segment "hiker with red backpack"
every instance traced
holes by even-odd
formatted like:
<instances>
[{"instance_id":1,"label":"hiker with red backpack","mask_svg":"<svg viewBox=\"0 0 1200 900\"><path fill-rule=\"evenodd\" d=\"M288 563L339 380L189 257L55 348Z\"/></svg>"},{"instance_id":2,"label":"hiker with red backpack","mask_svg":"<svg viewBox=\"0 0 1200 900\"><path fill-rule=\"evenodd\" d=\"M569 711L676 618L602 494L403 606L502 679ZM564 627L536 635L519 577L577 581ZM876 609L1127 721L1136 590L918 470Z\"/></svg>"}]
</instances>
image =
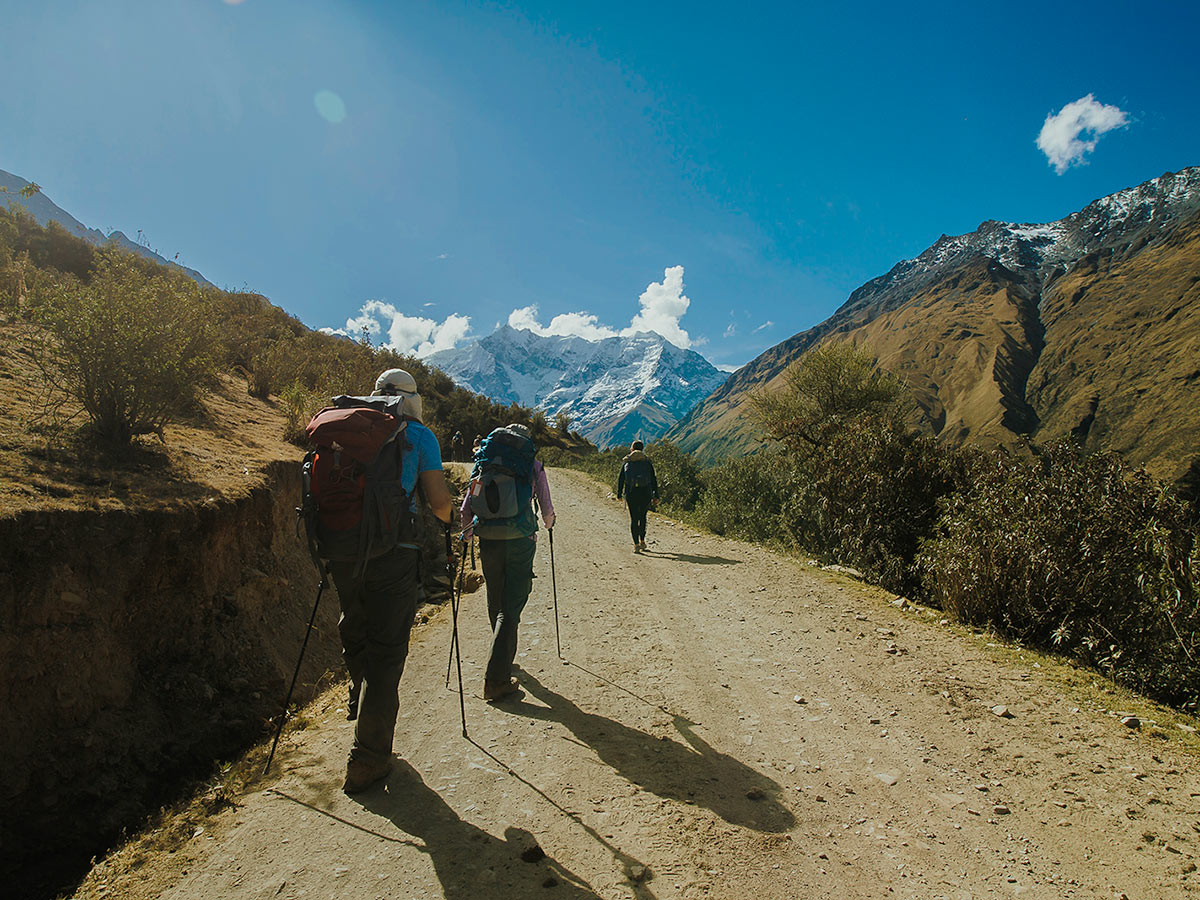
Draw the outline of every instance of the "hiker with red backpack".
<instances>
[{"instance_id":1,"label":"hiker with red backpack","mask_svg":"<svg viewBox=\"0 0 1200 900\"><path fill-rule=\"evenodd\" d=\"M348 795L365 790L386 777L392 769L392 744L398 712L398 685L403 671L417 605L419 576L418 492L447 528L451 519L452 499L444 477L440 448L434 434L422 424L421 401L414 378L402 369L390 369L381 374L370 397L341 396L311 419L306 432L316 448L306 456L304 467L305 495L302 511L317 567L332 577L342 611L339 626L344 656L352 681L350 718L357 718L343 789Z\"/></svg>"},{"instance_id":2,"label":"hiker with red backpack","mask_svg":"<svg viewBox=\"0 0 1200 900\"><path fill-rule=\"evenodd\" d=\"M644 452L644 442L635 439L632 443L630 454L623 459L617 485L616 496L618 500L625 494L630 516L631 532L635 553L647 550L645 539L647 514L652 505L657 505L658 495L658 485L652 461Z\"/></svg>"},{"instance_id":3,"label":"hiker with red backpack","mask_svg":"<svg viewBox=\"0 0 1200 900\"><path fill-rule=\"evenodd\" d=\"M477 450L469 487L459 513L463 527L478 537L493 637L483 685L483 698L490 702L502 700L520 689L512 674L520 618L531 591L538 519L531 502L535 501L547 529L552 531L556 519L543 464L535 458L536 449L526 425L512 424L492 431Z\"/></svg>"}]
</instances>

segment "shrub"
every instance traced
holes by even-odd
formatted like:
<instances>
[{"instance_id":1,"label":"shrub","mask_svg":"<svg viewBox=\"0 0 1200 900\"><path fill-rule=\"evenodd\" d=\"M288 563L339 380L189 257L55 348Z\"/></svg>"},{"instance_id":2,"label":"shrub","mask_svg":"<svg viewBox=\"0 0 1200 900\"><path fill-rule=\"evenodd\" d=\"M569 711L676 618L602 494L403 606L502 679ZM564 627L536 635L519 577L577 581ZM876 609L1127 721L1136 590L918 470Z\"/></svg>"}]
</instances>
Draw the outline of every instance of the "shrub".
<instances>
[{"instance_id":1,"label":"shrub","mask_svg":"<svg viewBox=\"0 0 1200 900\"><path fill-rule=\"evenodd\" d=\"M200 289L192 280L163 271L152 276L128 254L109 250L97 254L97 267L88 284L74 284L65 279L50 293L48 305L42 311L44 323L55 339L49 365L52 380L81 403L97 436L105 442L124 446L135 435L161 432L166 423L180 417L212 377L211 341Z\"/></svg>"},{"instance_id":2,"label":"shrub","mask_svg":"<svg viewBox=\"0 0 1200 900\"><path fill-rule=\"evenodd\" d=\"M785 510L795 506L794 499L800 491L801 474L792 456L778 448L771 448L759 453L733 459L701 473L703 489L695 517L699 524L717 534L762 542L780 542L790 545L796 544L794 531L784 527Z\"/></svg>"},{"instance_id":3,"label":"shrub","mask_svg":"<svg viewBox=\"0 0 1200 900\"><path fill-rule=\"evenodd\" d=\"M1200 612L1197 580L1200 558L1184 505L1141 472L1129 472L1115 455L1083 456L1076 447L1060 443L1029 464L996 454L980 457L971 473L970 489L947 500L935 537L924 548L919 563L932 596L955 618L972 625L989 626L1008 637L1072 655L1136 689L1176 705L1195 705L1200 689Z\"/></svg>"},{"instance_id":4,"label":"shrub","mask_svg":"<svg viewBox=\"0 0 1200 900\"><path fill-rule=\"evenodd\" d=\"M769 436L795 452L803 455L818 452L849 423L864 417L880 416L897 406L904 395L904 387L893 375L877 368L875 356L848 343L831 342L810 350L788 367L783 376L783 385L777 389L757 391L750 396L751 415Z\"/></svg>"},{"instance_id":5,"label":"shrub","mask_svg":"<svg viewBox=\"0 0 1200 900\"><path fill-rule=\"evenodd\" d=\"M920 596L921 586L915 562L920 543L932 534L939 515L938 501L956 488L956 455L936 442L905 427L896 417L870 417L844 424L840 430L829 434L823 453L808 455L802 462L803 474L792 506L783 509L783 526L793 531L799 543L822 556L860 569L868 578L896 592Z\"/></svg>"}]
</instances>

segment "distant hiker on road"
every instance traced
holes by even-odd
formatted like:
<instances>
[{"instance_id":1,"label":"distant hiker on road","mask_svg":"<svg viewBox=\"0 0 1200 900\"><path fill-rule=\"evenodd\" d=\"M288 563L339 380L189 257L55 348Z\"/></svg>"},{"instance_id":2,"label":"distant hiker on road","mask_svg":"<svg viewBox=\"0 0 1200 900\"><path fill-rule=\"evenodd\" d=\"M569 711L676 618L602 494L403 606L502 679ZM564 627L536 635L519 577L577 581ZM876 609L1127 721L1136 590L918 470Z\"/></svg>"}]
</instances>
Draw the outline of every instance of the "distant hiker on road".
<instances>
[{"instance_id":1,"label":"distant hiker on road","mask_svg":"<svg viewBox=\"0 0 1200 900\"><path fill-rule=\"evenodd\" d=\"M535 459L536 448L525 425L513 424L490 433L480 446L466 496L460 510L461 524L478 536L493 638L483 686L483 699L495 702L516 692L519 686L512 674L520 617L531 592L537 528L536 514L530 502L535 499L547 530L554 528L555 516L543 463Z\"/></svg>"},{"instance_id":2,"label":"distant hiker on road","mask_svg":"<svg viewBox=\"0 0 1200 900\"><path fill-rule=\"evenodd\" d=\"M316 555L327 561L341 607L339 627L345 660L352 680L350 718L358 716L343 789L348 795L365 790L391 773L392 745L398 710L398 686L405 664L418 597L418 487L437 519L449 525L453 503L444 477L440 448L434 434L421 423L421 401L413 376L399 368L382 372L370 397L341 396L314 417L306 430L317 449L305 460L306 508L311 495L313 510L306 518Z\"/></svg>"},{"instance_id":3,"label":"distant hiker on road","mask_svg":"<svg viewBox=\"0 0 1200 900\"><path fill-rule=\"evenodd\" d=\"M471 454L471 458L473 461L480 449L482 441L482 435L477 434L474 439Z\"/></svg>"},{"instance_id":4,"label":"distant hiker on road","mask_svg":"<svg viewBox=\"0 0 1200 900\"><path fill-rule=\"evenodd\" d=\"M456 462L466 461L463 459L464 443L464 439L461 431L456 430L451 439L451 451L452 459Z\"/></svg>"},{"instance_id":5,"label":"distant hiker on road","mask_svg":"<svg viewBox=\"0 0 1200 900\"><path fill-rule=\"evenodd\" d=\"M631 446L631 453L624 458L618 480L616 495L618 500L625 494L629 510L631 533L635 552L647 550L645 539L647 514L650 507L657 504L658 496L658 486L655 472L652 462L644 452L644 443L640 440L635 440Z\"/></svg>"}]
</instances>

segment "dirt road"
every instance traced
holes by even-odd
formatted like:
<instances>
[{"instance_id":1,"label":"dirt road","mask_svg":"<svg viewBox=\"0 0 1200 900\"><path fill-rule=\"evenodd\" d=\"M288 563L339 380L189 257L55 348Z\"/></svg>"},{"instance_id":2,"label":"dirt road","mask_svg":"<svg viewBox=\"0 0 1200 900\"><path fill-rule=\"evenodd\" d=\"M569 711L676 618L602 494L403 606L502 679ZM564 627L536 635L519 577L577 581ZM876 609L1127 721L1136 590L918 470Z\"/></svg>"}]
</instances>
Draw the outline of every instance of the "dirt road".
<instances>
[{"instance_id":1,"label":"dirt road","mask_svg":"<svg viewBox=\"0 0 1200 900\"><path fill-rule=\"evenodd\" d=\"M177 850L139 865L101 864L81 889L80 896L224 898L721 898L1173 898L1200 894L1200 790L1193 758L1177 741L1126 727L1108 711L1067 701L1033 662L1000 664L982 640L939 626L936 616L897 609L880 592L758 549L651 518L648 554L632 554L624 509L575 472L555 471L550 475L559 519L554 545L564 661L556 656L548 544L539 543L534 591L521 627L518 700L493 707L479 699L488 634L482 591L465 598L460 619L469 739L461 737L457 691L444 686L451 624L448 608L417 633L401 688L396 768L384 786L352 799L339 791L351 730L335 693L310 712L311 725L286 739L277 777Z\"/></svg>"}]
</instances>

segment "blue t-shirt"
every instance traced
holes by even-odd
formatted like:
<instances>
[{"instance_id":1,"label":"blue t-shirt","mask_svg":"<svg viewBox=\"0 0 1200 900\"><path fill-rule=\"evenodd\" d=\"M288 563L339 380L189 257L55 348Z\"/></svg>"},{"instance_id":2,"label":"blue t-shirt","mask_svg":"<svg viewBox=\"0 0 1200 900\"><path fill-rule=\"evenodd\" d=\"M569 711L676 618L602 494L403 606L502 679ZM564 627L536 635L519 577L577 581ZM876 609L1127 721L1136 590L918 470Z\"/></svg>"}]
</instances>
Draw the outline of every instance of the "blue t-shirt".
<instances>
[{"instance_id":1,"label":"blue t-shirt","mask_svg":"<svg viewBox=\"0 0 1200 900\"><path fill-rule=\"evenodd\" d=\"M405 429L406 436L413 449L404 453L402 457L401 483L406 493L413 497L413 512L417 510L416 487L419 473L430 471L443 471L440 447L435 435L421 423L409 420Z\"/></svg>"}]
</instances>

